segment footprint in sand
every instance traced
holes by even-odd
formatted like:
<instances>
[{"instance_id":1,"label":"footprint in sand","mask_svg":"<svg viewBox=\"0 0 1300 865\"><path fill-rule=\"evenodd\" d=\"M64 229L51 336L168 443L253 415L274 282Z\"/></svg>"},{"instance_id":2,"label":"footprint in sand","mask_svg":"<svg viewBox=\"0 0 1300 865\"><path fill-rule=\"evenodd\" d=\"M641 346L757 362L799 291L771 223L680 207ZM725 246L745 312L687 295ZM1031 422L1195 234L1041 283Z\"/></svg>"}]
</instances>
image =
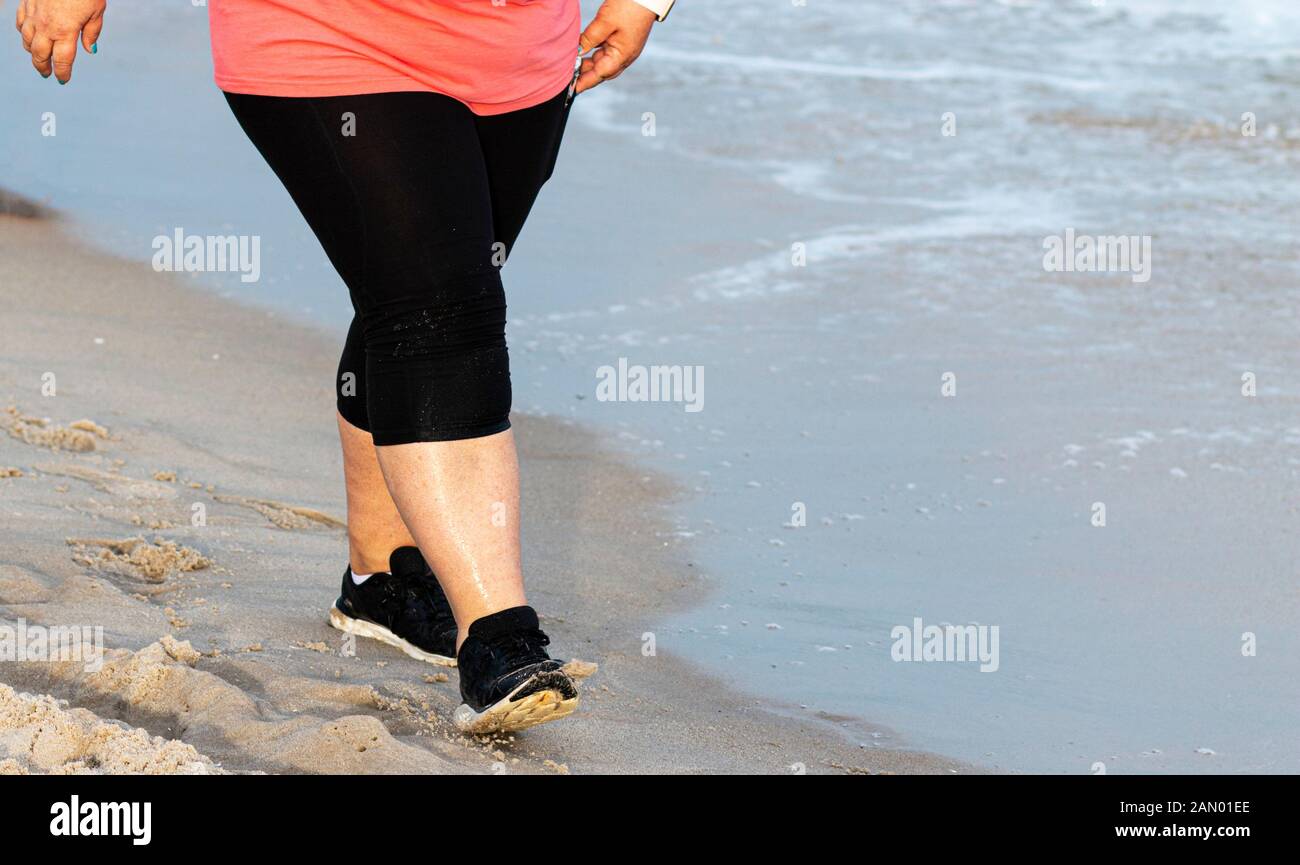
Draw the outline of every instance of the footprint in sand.
<instances>
[{"instance_id":1,"label":"footprint in sand","mask_svg":"<svg viewBox=\"0 0 1300 865\"><path fill-rule=\"evenodd\" d=\"M168 722L168 729L184 728L184 740L234 769L333 774L407 773L444 774L476 768L465 758L453 761L451 745L437 753L393 736L374 712L379 702L355 687L341 690L335 685L284 673L277 665L253 659L212 661L209 670L197 669L198 655L188 643L165 637L137 652L109 648L100 671L89 674L72 663L41 670L43 688L52 682L78 697L78 705L103 713L109 711L128 724ZM233 673L242 685L227 679ZM246 688L255 684L256 695Z\"/></svg>"},{"instance_id":2,"label":"footprint in sand","mask_svg":"<svg viewBox=\"0 0 1300 865\"><path fill-rule=\"evenodd\" d=\"M212 496L218 501L253 509L261 514L277 527L288 530L302 530L320 526L332 528L345 528L345 523L320 511L269 500L255 499L234 495L218 495Z\"/></svg>"},{"instance_id":3,"label":"footprint in sand","mask_svg":"<svg viewBox=\"0 0 1300 865\"><path fill-rule=\"evenodd\" d=\"M35 575L29 571L16 565L0 565L0 604L11 606L46 603L50 597L50 588Z\"/></svg>"},{"instance_id":4,"label":"footprint in sand","mask_svg":"<svg viewBox=\"0 0 1300 865\"><path fill-rule=\"evenodd\" d=\"M157 481L138 479L85 466L73 464L45 464L32 467L42 473L74 478L90 484L100 491L119 497L155 500L171 500L177 497L176 488L169 484Z\"/></svg>"}]
</instances>

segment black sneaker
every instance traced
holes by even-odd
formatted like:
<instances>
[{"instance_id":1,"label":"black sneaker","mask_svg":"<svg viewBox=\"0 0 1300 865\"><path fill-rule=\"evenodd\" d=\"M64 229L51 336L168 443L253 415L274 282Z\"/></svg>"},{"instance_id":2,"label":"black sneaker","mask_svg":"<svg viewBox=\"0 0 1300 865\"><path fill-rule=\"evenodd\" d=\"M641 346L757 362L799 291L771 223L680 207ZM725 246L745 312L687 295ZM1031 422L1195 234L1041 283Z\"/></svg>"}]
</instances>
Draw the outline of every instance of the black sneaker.
<instances>
[{"instance_id":1,"label":"black sneaker","mask_svg":"<svg viewBox=\"0 0 1300 865\"><path fill-rule=\"evenodd\" d=\"M444 666L455 666L457 627L449 602L416 546L397 548L390 556L390 572L373 574L358 586L352 578L350 568L344 572L341 594L330 611L329 620L332 626L344 632L375 639L400 649L413 658Z\"/></svg>"},{"instance_id":2,"label":"black sneaker","mask_svg":"<svg viewBox=\"0 0 1300 865\"><path fill-rule=\"evenodd\" d=\"M540 629L537 614L531 607L521 605L475 620L458 654L462 705L454 712L453 721L461 731L476 734L519 730L570 715L578 706L578 694L572 679L562 669L562 663L549 657L545 649L550 640Z\"/></svg>"}]
</instances>

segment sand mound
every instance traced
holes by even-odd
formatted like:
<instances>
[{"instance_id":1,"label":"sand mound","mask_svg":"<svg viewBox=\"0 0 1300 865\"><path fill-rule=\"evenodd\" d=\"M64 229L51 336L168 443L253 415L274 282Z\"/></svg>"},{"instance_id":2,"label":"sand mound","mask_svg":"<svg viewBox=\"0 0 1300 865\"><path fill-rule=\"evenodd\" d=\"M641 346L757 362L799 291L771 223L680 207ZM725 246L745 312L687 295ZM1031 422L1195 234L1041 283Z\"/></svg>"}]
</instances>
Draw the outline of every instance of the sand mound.
<instances>
[{"instance_id":1,"label":"sand mound","mask_svg":"<svg viewBox=\"0 0 1300 865\"><path fill-rule=\"evenodd\" d=\"M588 678L596 673L598 669L598 664L577 659L571 659L562 667L563 671L569 675L572 679L580 680Z\"/></svg>"},{"instance_id":2,"label":"sand mound","mask_svg":"<svg viewBox=\"0 0 1300 865\"><path fill-rule=\"evenodd\" d=\"M49 418L41 418L20 414L16 408L10 407L7 412L9 419L7 425L11 435L29 444L52 449L80 452L96 450L97 440L108 438L108 430L91 420L80 420L64 426L53 425Z\"/></svg>"},{"instance_id":3,"label":"sand mound","mask_svg":"<svg viewBox=\"0 0 1300 865\"><path fill-rule=\"evenodd\" d=\"M121 540L101 539L67 539L67 543L74 547L73 557L78 563L103 572L140 578L157 583L162 582L172 573L199 570L211 567L212 561L196 551L162 538L156 538L152 544L139 537Z\"/></svg>"},{"instance_id":4,"label":"sand mound","mask_svg":"<svg viewBox=\"0 0 1300 865\"><path fill-rule=\"evenodd\" d=\"M105 721L86 709L67 709L51 696L20 693L0 683L0 774L227 774L186 743L153 736L143 729L132 728L115 721Z\"/></svg>"}]
</instances>

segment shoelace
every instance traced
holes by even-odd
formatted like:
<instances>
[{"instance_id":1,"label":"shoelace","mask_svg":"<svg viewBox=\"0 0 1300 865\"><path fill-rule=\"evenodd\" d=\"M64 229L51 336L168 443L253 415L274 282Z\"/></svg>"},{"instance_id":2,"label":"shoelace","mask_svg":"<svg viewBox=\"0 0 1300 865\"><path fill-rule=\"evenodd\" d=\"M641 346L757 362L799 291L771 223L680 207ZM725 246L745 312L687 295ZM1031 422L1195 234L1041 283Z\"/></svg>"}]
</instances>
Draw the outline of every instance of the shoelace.
<instances>
[{"instance_id":1,"label":"shoelace","mask_svg":"<svg viewBox=\"0 0 1300 865\"><path fill-rule=\"evenodd\" d=\"M449 605L434 582L436 578L431 574L418 576L408 576L405 582L402 608L407 618L406 626L423 639L430 640L437 640L449 630L455 630L456 624Z\"/></svg>"},{"instance_id":2,"label":"shoelace","mask_svg":"<svg viewBox=\"0 0 1300 865\"><path fill-rule=\"evenodd\" d=\"M546 634L539 629L523 629L494 635L486 640L496 658L506 669L513 670L521 668L529 664L550 660L544 649L550 642Z\"/></svg>"},{"instance_id":3,"label":"shoelace","mask_svg":"<svg viewBox=\"0 0 1300 865\"><path fill-rule=\"evenodd\" d=\"M404 581L394 575L388 574L377 584L378 591L375 597L374 602L380 612L388 618L395 616L402 608L405 592Z\"/></svg>"},{"instance_id":4,"label":"shoelace","mask_svg":"<svg viewBox=\"0 0 1300 865\"><path fill-rule=\"evenodd\" d=\"M429 610L439 617L451 615L449 604L444 599L433 575L429 575L407 577L405 589L407 601L425 610Z\"/></svg>"}]
</instances>

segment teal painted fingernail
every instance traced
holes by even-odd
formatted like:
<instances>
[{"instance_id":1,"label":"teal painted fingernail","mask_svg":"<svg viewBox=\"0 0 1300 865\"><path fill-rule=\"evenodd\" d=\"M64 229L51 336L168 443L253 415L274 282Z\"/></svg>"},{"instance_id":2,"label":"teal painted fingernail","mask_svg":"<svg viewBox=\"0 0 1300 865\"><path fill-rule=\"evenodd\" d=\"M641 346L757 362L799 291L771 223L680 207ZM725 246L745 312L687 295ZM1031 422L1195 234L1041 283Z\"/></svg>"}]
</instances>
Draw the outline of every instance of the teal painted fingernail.
<instances>
[{"instance_id":1,"label":"teal painted fingernail","mask_svg":"<svg viewBox=\"0 0 1300 865\"><path fill-rule=\"evenodd\" d=\"M46 79L50 78L50 73L42 73L42 77Z\"/></svg>"},{"instance_id":2,"label":"teal painted fingernail","mask_svg":"<svg viewBox=\"0 0 1300 865\"><path fill-rule=\"evenodd\" d=\"M59 84L62 86L67 84L67 81L63 80L59 80Z\"/></svg>"},{"instance_id":3,"label":"teal painted fingernail","mask_svg":"<svg viewBox=\"0 0 1300 865\"><path fill-rule=\"evenodd\" d=\"M97 43L92 43L92 45L90 51L93 54L97 54Z\"/></svg>"}]
</instances>

